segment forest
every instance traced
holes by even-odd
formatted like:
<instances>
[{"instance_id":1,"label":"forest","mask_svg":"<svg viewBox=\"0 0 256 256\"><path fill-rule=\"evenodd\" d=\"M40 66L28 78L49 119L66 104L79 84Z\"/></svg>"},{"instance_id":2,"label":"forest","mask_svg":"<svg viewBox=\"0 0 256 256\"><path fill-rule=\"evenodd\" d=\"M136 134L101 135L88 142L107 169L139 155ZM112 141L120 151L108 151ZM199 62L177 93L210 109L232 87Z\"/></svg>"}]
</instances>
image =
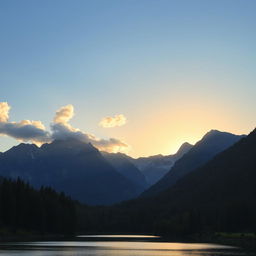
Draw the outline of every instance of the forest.
<instances>
[{"instance_id":1,"label":"forest","mask_svg":"<svg viewBox=\"0 0 256 256\"><path fill-rule=\"evenodd\" d=\"M76 230L76 206L74 201L73 201L62 193L57 193L51 188L42 186L40 190L33 189L29 184L24 182L20 179L14 180L2 178L0 182L0 235L5 236L9 234L25 233L45 235L50 234L58 234L67 235L74 234Z\"/></svg>"}]
</instances>

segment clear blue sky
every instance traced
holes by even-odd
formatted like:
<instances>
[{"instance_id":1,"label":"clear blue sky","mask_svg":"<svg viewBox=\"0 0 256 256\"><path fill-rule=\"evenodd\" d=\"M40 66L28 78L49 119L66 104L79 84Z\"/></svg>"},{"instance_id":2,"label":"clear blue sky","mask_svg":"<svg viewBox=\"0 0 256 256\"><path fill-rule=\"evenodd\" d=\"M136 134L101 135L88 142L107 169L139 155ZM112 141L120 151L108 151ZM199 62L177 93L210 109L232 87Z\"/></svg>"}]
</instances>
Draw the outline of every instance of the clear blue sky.
<instances>
[{"instance_id":1,"label":"clear blue sky","mask_svg":"<svg viewBox=\"0 0 256 256\"><path fill-rule=\"evenodd\" d=\"M238 133L247 133L255 127L256 105L256 74L256 0L127 0L68 0L30 0L1 0L0 8L0 101L6 101L12 106L10 121L19 121L23 119L40 120L48 127L56 110L64 105L74 104L76 115L71 123L76 127L104 138L113 137L120 138L132 146L131 155L137 156L161 153L166 154L174 152L180 143L186 140L193 143L211 128ZM120 113L127 117L128 123L121 127L105 129L98 126L98 122L105 116L112 116ZM0 137L0 150L4 151L17 142L12 139Z\"/></svg>"}]
</instances>

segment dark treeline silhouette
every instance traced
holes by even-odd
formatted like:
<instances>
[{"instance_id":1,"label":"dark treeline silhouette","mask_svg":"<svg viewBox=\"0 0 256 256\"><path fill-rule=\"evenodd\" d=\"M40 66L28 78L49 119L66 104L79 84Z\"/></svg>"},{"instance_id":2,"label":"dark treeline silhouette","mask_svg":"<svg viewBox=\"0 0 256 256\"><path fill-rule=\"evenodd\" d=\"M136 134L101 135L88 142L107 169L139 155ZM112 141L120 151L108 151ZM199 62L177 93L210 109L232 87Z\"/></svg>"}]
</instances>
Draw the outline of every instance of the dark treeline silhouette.
<instances>
[{"instance_id":1,"label":"dark treeline silhouette","mask_svg":"<svg viewBox=\"0 0 256 256\"><path fill-rule=\"evenodd\" d=\"M73 201L62 193L57 193L52 189L48 187L43 187L39 190L36 190L29 185L18 178L17 180L13 180L1 178L0 183L0 226L1 232L6 232L14 234L18 231L35 232L38 234L74 234L76 227L76 209L75 202Z\"/></svg>"},{"instance_id":2,"label":"dark treeline silhouette","mask_svg":"<svg viewBox=\"0 0 256 256\"><path fill-rule=\"evenodd\" d=\"M82 229L89 232L132 232L143 233L147 232L172 236L221 232L256 232L256 133L256 129L252 133L215 157L207 163L187 175L179 181L176 185L154 197L142 198L126 202L110 207L81 207L79 214L79 224Z\"/></svg>"}]
</instances>

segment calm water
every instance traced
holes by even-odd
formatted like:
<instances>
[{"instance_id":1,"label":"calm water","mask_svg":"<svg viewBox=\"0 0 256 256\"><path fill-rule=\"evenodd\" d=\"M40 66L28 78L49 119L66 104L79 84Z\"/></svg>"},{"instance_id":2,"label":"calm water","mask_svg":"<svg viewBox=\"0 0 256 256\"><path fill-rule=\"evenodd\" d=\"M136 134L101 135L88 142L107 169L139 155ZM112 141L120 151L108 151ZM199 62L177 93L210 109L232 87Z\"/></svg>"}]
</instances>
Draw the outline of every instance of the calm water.
<instances>
[{"instance_id":1,"label":"calm water","mask_svg":"<svg viewBox=\"0 0 256 256\"><path fill-rule=\"evenodd\" d=\"M236 248L228 246L214 244L192 243L180 243L162 242L158 241L159 237L150 236L126 235L95 235L91 236L85 235L87 236L78 236L76 241L68 241L30 242L0 243L0 256L12 256L16 255L37 256L169 256L229 256L245 256L249 255Z\"/></svg>"}]
</instances>

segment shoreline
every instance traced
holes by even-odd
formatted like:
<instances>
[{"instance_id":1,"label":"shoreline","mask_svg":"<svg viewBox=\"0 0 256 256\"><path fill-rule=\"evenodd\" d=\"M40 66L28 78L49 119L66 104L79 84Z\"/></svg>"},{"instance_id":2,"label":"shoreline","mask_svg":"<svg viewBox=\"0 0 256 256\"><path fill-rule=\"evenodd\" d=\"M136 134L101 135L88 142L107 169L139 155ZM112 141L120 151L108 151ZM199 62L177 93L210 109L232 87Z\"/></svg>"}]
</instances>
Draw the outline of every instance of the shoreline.
<instances>
[{"instance_id":1,"label":"shoreline","mask_svg":"<svg viewBox=\"0 0 256 256\"><path fill-rule=\"evenodd\" d=\"M164 242L187 243L211 243L230 246L233 246L246 251L256 251L256 239L253 235L252 237L241 234L240 236L233 236L230 234L198 234L189 236L179 237L170 236L164 235L162 236L158 234L151 234L147 233L143 234L129 233L124 232L120 233L110 233L95 233L94 234L82 233L82 235L131 235L160 236L157 238L144 238L148 241L153 242ZM25 233L23 234L16 234L0 235L0 243L19 242L24 242L47 241L109 241L124 241L138 241L138 238L134 237L126 238L115 238L111 237L103 239L99 237L79 237L80 234L73 235L69 235L37 234L31 234Z\"/></svg>"},{"instance_id":2,"label":"shoreline","mask_svg":"<svg viewBox=\"0 0 256 256\"><path fill-rule=\"evenodd\" d=\"M161 240L166 242L171 241L182 242L203 243L211 243L224 245L236 247L247 251L251 251L256 252L256 239L255 237L251 237L244 235L239 236L235 237L230 234L223 235L221 234L196 234L190 236L180 237L162 236Z\"/></svg>"}]
</instances>

